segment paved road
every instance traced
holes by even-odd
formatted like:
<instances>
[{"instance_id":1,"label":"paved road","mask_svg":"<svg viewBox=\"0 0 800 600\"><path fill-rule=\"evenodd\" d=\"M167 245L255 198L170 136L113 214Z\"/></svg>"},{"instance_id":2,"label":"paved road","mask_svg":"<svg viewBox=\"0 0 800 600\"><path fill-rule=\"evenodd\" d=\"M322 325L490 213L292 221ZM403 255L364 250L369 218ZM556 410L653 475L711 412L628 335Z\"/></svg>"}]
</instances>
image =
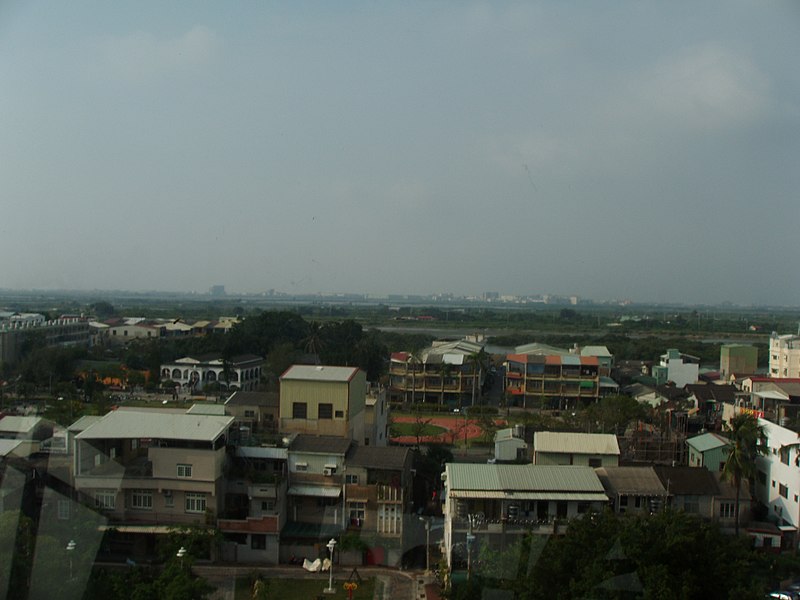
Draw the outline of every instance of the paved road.
<instances>
[{"instance_id":1,"label":"paved road","mask_svg":"<svg viewBox=\"0 0 800 600\"><path fill-rule=\"evenodd\" d=\"M321 591L328 584L328 574L310 573L299 566L282 566L268 567L257 565L243 565L238 563L234 565L193 565L194 572L206 579L217 588L216 592L211 596L211 600L234 600L235 579L239 577L246 577L259 572L269 579L291 578L296 579L319 579ZM431 577L416 571L403 571L381 567L360 566L357 571L363 578L374 577L383 584L376 587L376 600L425 600L426 584L431 583ZM344 571L349 572L349 567L334 566L334 579L342 583Z\"/></svg>"}]
</instances>

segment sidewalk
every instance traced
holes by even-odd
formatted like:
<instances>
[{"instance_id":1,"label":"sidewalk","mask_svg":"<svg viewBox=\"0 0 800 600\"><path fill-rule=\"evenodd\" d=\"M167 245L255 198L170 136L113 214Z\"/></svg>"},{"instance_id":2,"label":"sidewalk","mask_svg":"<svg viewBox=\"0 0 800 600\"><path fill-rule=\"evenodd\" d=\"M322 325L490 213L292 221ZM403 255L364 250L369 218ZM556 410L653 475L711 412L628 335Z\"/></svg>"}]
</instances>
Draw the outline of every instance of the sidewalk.
<instances>
[{"instance_id":1,"label":"sidewalk","mask_svg":"<svg viewBox=\"0 0 800 600\"><path fill-rule=\"evenodd\" d=\"M323 584L328 580L317 573L311 573L298 566L281 565L277 566L269 566L235 563L237 564L193 565L193 572L207 580L218 589L210 596L211 600L234 600L235 580L241 577L247 577L255 573L263 574L265 578L272 579L286 578L295 579L319 579ZM358 566L358 572L364 578L374 577L384 584L376 586L376 600L439 600L438 587L430 576L418 571L402 571L386 567L366 566ZM346 574L347 567L334 566L334 579L341 580ZM435 595L431 595L428 591L431 587L435 588Z\"/></svg>"}]
</instances>

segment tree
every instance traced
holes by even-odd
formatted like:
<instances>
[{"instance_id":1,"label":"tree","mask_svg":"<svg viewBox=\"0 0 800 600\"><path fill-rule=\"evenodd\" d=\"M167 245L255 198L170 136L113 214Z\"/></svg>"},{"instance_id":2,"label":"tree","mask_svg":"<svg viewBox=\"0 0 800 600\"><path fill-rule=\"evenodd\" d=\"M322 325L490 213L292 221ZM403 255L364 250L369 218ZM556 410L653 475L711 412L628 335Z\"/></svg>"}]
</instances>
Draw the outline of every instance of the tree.
<instances>
[{"instance_id":1,"label":"tree","mask_svg":"<svg viewBox=\"0 0 800 600\"><path fill-rule=\"evenodd\" d=\"M763 427L759 425L756 417L749 413L739 413L731 419L730 423L726 428L726 432L732 444L722 472L723 477L732 482L735 489L735 504L734 508L735 526L735 532L738 537L739 531L740 491L742 479L752 480L757 473L756 458L767 453L766 437Z\"/></svg>"},{"instance_id":2,"label":"tree","mask_svg":"<svg viewBox=\"0 0 800 600\"><path fill-rule=\"evenodd\" d=\"M315 364L320 365L320 351L324 345L323 341L322 324L316 321L313 321L308 324L308 331L307 335L303 340L305 352L314 356Z\"/></svg>"},{"instance_id":3,"label":"tree","mask_svg":"<svg viewBox=\"0 0 800 600\"><path fill-rule=\"evenodd\" d=\"M479 351L471 354L467 357L468 362L472 368L472 406L475 406L476 394L476 388L480 386L483 372L487 368L489 361L489 355L481 348Z\"/></svg>"}]
</instances>

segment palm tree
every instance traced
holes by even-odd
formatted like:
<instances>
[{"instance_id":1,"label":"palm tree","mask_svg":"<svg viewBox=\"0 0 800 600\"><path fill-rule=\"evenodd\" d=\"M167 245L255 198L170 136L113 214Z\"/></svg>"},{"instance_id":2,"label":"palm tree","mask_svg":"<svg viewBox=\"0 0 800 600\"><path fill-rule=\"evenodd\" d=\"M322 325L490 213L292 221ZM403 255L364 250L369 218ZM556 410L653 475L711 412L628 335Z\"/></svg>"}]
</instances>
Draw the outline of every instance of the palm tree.
<instances>
[{"instance_id":1,"label":"palm tree","mask_svg":"<svg viewBox=\"0 0 800 600\"><path fill-rule=\"evenodd\" d=\"M756 417L749 413L740 413L733 417L726 427L726 433L731 442L730 450L723 468L722 475L725 479L731 481L735 489L735 505L734 509L735 525L735 534L739 535L740 488L743 478L751 482L757 471L756 461L758 456L767 453L766 437L763 427L759 425Z\"/></svg>"},{"instance_id":2,"label":"palm tree","mask_svg":"<svg viewBox=\"0 0 800 600\"><path fill-rule=\"evenodd\" d=\"M411 401L412 405L415 404L416 376L417 365L422 364L422 359L418 351L412 351L408 353L407 362L407 370L409 365L411 366L412 382L412 388Z\"/></svg>"},{"instance_id":3,"label":"palm tree","mask_svg":"<svg viewBox=\"0 0 800 600\"><path fill-rule=\"evenodd\" d=\"M488 363L489 359L489 355L482 349L467 356L468 363L472 366L472 405L475 406L476 387L481 385L482 374Z\"/></svg>"}]
</instances>

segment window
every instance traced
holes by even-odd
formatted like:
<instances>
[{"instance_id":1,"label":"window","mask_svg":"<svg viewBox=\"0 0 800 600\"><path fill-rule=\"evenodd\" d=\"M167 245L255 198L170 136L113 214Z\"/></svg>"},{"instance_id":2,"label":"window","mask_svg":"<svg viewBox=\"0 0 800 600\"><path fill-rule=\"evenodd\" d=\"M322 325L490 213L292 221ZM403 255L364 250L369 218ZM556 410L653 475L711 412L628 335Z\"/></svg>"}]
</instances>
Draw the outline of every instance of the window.
<instances>
[{"instance_id":1,"label":"window","mask_svg":"<svg viewBox=\"0 0 800 600\"><path fill-rule=\"evenodd\" d=\"M174 496L172 490L164 490L164 497L165 507L170 508L174 507Z\"/></svg>"},{"instance_id":2,"label":"window","mask_svg":"<svg viewBox=\"0 0 800 600\"><path fill-rule=\"evenodd\" d=\"M206 511L206 496L204 493L186 492L185 497L185 511L191 513L201 513Z\"/></svg>"},{"instance_id":3,"label":"window","mask_svg":"<svg viewBox=\"0 0 800 600\"><path fill-rule=\"evenodd\" d=\"M720 510L719 517L725 519L734 518L735 512L735 508L734 503L722 502L720 505Z\"/></svg>"},{"instance_id":4,"label":"window","mask_svg":"<svg viewBox=\"0 0 800 600\"><path fill-rule=\"evenodd\" d=\"M113 510L115 507L116 491L112 490L98 490L95 494L95 506L102 509Z\"/></svg>"},{"instance_id":5,"label":"window","mask_svg":"<svg viewBox=\"0 0 800 600\"><path fill-rule=\"evenodd\" d=\"M320 403L318 406L318 419L332 419L333 413L333 408L332 404L328 403Z\"/></svg>"},{"instance_id":6,"label":"window","mask_svg":"<svg viewBox=\"0 0 800 600\"><path fill-rule=\"evenodd\" d=\"M780 452L780 462L786 465L789 465L790 454L789 449L785 448L781 448L779 452Z\"/></svg>"},{"instance_id":7,"label":"window","mask_svg":"<svg viewBox=\"0 0 800 600\"><path fill-rule=\"evenodd\" d=\"M344 418L344 411L340 410L336 410L338 411L335 411L335 417L338 418Z\"/></svg>"},{"instance_id":8,"label":"window","mask_svg":"<svg viewBox=\"0 0 800 600\"><path fill-rule=\"evenodd\" d=\"M58 500L57 507L57 518L60 520L68 520L70 517L70 500Z\"/></svg>"},{"instance_id":9,"label":"window","mask_svg":"<svg viewBox=\"0 0 800 600\"><path fill-rule=\"evenodd\" d=\"M192 478L192 465L186 464L177 464L177 477L182 478Z\"/></svg>"},{"instance_id":10,"label":"window","mask_svg":"<svg viewBox=\"0 0 800 600\"><path fill-rule=\"evenodd\" d=\"M245 418L254 418L255 416L255 411L253 410L245 410L244 413Z\"/></svg>"},{"instance_id":11,"label":"window","mask_svg":"<svg viewBox=\"0 0 800 600\"><path fill-rule=\"evenodd\" d=\"M779 493L783 498L788 499L788 487L782 484L779 484Z\"/></svg>"},{"instance_id":12,"label":"window","mask_svg":"<svg viewBox=\"0 0 800 600\"><path fill-rule=\"evenodd\" d=\"M308 464L304 462L298 462L297 464L296 462L295 470L298 472L306 472L308 469Z\"/></svg>"},{"instance_id":13,"label":"window","mask_svg":"<svg viewBox=\"0 0 800 600\"><path fill-rule=\"evenodd\" d=\"M303 402L294 402L292 408L292 418L297 419L307 419L307 404Z\"/></svg>"},{"instance_id":14,"label":"window","mask_svg":"<svg viewBox=\"0 0 800 600\"><path fill-rule=\"evenodd\" d=\"M152 490L131 490L131 508L143 510L152 510L153 504Z\"/></svg>"},{"instance_id":15,"label":"window","mask_svg":"<svg viewBox=\"0 0 800 600\"><path fill-rule=\"evenodd\" d=\"M379 504L377 512L377 517L378 521L377 526L379 532L385 534L400 533L402 524L402 513L400 505L390 504Z\"/></svg>"},{"instance_id":16,"label":"window","mask_svg":"<svg viewBox=\"0 0 800 600\"><path fill-rule=\"evenodd\" d=\"M589 458L588 461L588 465L593 468L598 468L602 466L602 460L599 458Z\"/></svg>"},{"instance_id":17,"label":"window","mask_svg":"<svg viewBox=\"0 0 800 600\"><path fill-rule=\"evenodd\" d=\"M258 550L266 550L266 534L251 534L251 549Z\"/></svg>"},{"instance_id":18,"label":"window","mask_svg":"<svg viewBox=\"0 0 800 600\"><path fill-rule=\"evenodd\" d=\"M262 511L271 512L275 510L275 501L273 500L265 500L261 501L261 509Z\"/></svg>"},{"instance_id":19,"label":"window","mask_svg":"<svg viewBox=\"0 0 800 600\"><path fill-rule=\"evenodd\" d=\"M361 527L365 518L366 502L348 502L349 517L351 525Z\"/></svg>"},{"instance_id":20,"label":"window","mask_svg":"<svg viewBox=\"0 0 800 600\"><path fill-rule=\"evenodd\" d=\"M359 479L357 475L351 474L347 474L345 477L345 483L350 484L358 484Z\"/></svg>"}]
</instances>

